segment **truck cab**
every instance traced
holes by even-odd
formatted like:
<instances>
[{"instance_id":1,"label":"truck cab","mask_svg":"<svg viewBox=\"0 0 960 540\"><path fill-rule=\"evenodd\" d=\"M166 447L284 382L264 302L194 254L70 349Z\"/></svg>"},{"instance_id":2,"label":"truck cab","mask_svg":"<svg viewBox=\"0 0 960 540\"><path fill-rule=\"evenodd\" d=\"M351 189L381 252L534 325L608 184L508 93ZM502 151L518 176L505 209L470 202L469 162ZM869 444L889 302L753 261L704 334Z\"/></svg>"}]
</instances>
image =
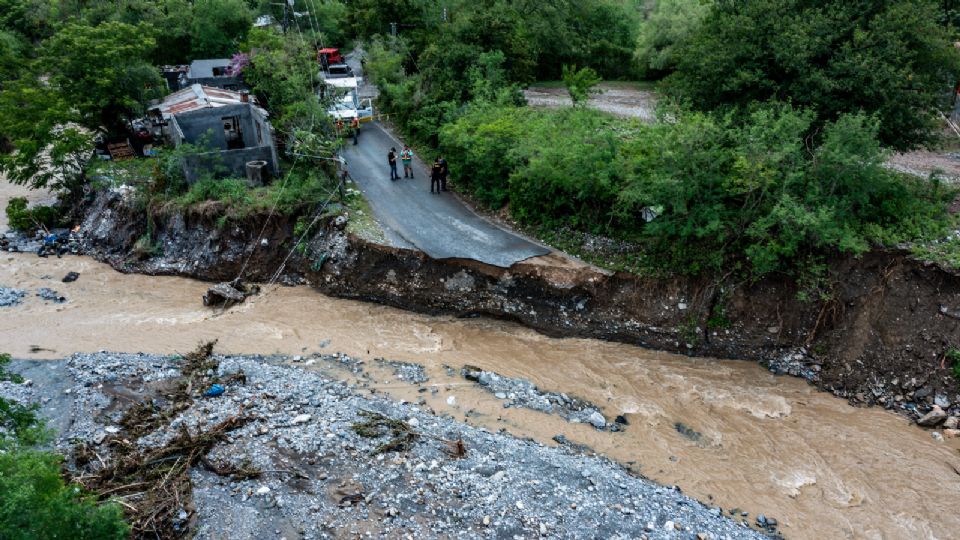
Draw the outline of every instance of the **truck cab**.
<instances>
[{"instance_id":1,"label":"truck cab","mask_svg":"<svg viewBox=\"0 0 960 540\"><path fill-rule=\"evenodd\" d=\"M337 64L344 64L344 59L338 48L320 48L317 52L317 62L325 72L331 66Z\"/></svg>"}]
</instances>

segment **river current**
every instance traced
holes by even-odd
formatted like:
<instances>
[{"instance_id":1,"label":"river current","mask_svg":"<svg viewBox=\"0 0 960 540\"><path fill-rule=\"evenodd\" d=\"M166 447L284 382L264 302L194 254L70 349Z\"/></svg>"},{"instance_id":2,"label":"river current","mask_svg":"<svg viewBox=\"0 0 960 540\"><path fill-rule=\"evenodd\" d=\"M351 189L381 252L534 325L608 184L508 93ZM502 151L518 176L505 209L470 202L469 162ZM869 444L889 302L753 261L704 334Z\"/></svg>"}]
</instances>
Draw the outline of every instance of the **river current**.
<instances>
[{"instance_id":1,"label":"river current","mask_svg":"<svg viewBox=\"0 0 960 540\"><path fill-rule=\"evenodd\" d=\"M878 409L858 409L795 378L774 376L754 362L696 359L598 340L549 338L510 322L426 316L384 306L326 297L306 287L273 287L222 314L202 306L200 299L208 284L182 278L122 274L87 257L41 258L31 254L0 253L0 285L30 291L20 306L0 308L0 350L27 359L60 359L72 353L103 350L170 354L187 352L204 340L218 339L217 352L299 355L342 352L371 362L377 357L423 364L438 392L422 394L387 371L375 371L375 388L411 402L424 396L435 410L492 429L502 429L549 444L557 433L589 447L658 482L676 487L708 504L748 511L751 523L759 513L778 519L786 538L946 539L960 537L960 457L958 441L939 442L900 416ZM622 433L599 432L588 426L526 409L504 409L500 400L445 369L470 364L508 376L528 379L542 389L578 396L601 406L608 419L623 413L630 423ZM34 296L40 287L53 288L68 299L61 305ZM315 367L354 383L355 375L318 362ZM15 191L0 180L0 203ZM69 270L81 274L75 283L59 281Z\"/></svg>"}]
</instances>

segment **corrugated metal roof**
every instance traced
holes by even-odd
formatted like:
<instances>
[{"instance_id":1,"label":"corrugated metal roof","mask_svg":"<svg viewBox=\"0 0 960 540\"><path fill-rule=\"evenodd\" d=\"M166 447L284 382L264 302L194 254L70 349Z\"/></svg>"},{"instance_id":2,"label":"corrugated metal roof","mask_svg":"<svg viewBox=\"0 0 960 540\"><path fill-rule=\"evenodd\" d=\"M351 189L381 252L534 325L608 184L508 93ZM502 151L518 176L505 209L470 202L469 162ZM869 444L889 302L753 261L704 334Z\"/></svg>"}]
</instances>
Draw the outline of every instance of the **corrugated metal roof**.
<instances>
[{"instance_id":1,"label":"corrugated metal roof","mask_svg":"<svg viewBox=\"0 0 960 540\"><path fill-rule=\"evenodd\" d=\"M234 105L243 103L240 92L231 91L218 88L194 84L165 97L161 103L151 109L158 112L165 118L189 111ZM267 112L256 104L255 97L250 95L250 104L267 117Z\"/></svg>"}]
</instances>

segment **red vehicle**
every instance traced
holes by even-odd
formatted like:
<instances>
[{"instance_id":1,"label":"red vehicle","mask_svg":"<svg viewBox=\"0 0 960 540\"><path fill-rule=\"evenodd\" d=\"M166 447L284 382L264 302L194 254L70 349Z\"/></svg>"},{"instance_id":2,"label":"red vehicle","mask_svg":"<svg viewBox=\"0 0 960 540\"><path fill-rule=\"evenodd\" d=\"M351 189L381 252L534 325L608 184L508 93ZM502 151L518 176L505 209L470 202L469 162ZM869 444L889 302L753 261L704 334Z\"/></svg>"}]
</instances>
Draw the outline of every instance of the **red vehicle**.
<instances>
[{"instance_id":1,"label":"red vehicle","mask_svg":"<svg viewBox=\"0 0 960 540\"><path fill-rule=\"evenodd\" d=\"M317 62L326 70L328 66L335 64L340 64L344 63L344 59L338 48L320 48L317 53Z\"/></svg>"}]
</instances>

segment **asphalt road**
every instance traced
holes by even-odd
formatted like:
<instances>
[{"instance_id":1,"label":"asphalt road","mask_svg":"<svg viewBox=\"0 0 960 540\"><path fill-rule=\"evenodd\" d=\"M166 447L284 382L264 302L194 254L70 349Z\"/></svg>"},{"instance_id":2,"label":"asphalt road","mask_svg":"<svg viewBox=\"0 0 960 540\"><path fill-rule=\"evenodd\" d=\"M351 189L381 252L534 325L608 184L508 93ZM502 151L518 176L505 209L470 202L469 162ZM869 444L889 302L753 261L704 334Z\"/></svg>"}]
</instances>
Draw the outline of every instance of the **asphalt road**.
<instances>
[{"instance_id":1,"label":"asphalt road","mask_svg":"<svg viewBox=\"0 0 960 540\"><path fill-rule=\"evenodd\" d=\"M402 163L397 162L401 179L391 183L386 155L391 147L401 150L403 145L374 121L361 126L358 146L351 145L348 138L344 154L349 172L366 196L377 220L384 229L388 239L399 247L415 247L435 259L454 258L471 259L500 267L508 267L527 258L548 254L549 250L507 231L479 216L449 193L431 194L428 169L419 158L414 160L415 179L402 179Z\"/></svg>"}]
</instances>

